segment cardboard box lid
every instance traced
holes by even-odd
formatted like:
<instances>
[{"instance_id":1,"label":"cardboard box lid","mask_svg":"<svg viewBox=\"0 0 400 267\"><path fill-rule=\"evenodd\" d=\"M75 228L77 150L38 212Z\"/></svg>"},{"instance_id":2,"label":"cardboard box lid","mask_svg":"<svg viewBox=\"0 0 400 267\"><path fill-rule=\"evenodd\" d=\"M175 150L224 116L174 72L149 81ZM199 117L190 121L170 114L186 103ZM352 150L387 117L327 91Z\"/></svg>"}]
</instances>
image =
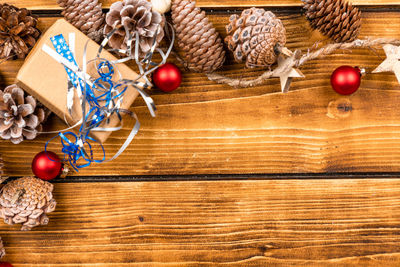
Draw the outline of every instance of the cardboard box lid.
<instances>
[{"instance_id":1,"label":"cardboard box lid","mask_svg":"<svg viewBox=\"0 0 400 267\"><path fill-rule=\"evenodd\" d=\"M72 25L63 19L59 19L45 32L27 57L23 65L17 74L16 83L27 92L35 97L64 121L64 116L70 125L73 125L81 119L82 113L78 97L75 93L72 117L67 110L67 89L68 78L67 73L63 65L59 63L42 50L43 45L46 44L53 48L50 38L56 35L62 34L67 41L69 33L75 33L75 58L79 66L82 67L84 47L88 40L87 51L87 61L95 58L99 49L99 45L90 39ZM121 108L128 110L138 95L138 93L131 85L124 94L123 103ZM117 67L123 78L134 80L139 75L124 64L118 64ZM112 132L91 132L91 136L103 143ZM106 127L114 127L118 125L119 121L117 115L113 115ZM117 60L112 54L104 50L100 57L110 60ZM105 127L104 123L101 127Z\"/></svg>"}]
</instances>

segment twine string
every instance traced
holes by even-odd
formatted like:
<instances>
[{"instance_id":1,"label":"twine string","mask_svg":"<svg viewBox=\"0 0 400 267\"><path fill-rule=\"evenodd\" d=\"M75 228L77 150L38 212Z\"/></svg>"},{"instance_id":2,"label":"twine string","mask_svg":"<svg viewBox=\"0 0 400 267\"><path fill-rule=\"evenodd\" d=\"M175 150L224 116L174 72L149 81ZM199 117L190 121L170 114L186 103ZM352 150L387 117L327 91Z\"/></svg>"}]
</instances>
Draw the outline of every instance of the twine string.
<instances>
[{"instance_id":1,"label":"twine string","mask_svg":"<svg viewBox=\"0 0 400 267\"><path fill-rule=\"evenodd\" d=\"M209 80L222 84L226 84L232 87L237 88L245 88L260 85L272 77L278 76L289 71L293 68L298 68L306 63L311 60L324 57L332 54L337 50L350 50L353 48L368 48L379 45L384 45L389 44L396 45L400 45L400 40L393 38L377 38L375 39L369 38L365 39L358 39L352 42L346 43L339 43L329 44L315 51L309 51L305 54L297 58L291 62L286 64L279 68L275 68L274 70L267 70L257 77L252 79L240 79L228 77L224 75L216 73L212 73L206 74Z\"/></svg>"}]
</instances>

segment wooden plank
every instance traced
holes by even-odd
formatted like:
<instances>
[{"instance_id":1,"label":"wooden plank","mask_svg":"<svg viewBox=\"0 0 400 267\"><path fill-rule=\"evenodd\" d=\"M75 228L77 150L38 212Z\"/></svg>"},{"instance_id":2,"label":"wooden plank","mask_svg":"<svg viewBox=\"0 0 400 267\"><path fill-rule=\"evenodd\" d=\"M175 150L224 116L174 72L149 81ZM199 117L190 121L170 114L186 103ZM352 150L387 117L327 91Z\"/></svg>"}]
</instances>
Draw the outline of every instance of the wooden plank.
<instances>
[{"instance_id":1,"label":"wooden plank","mask_svg":"<svg viewBox=\"0 0 400 267\"><path fill-rule=\"evenodd\" d=\"M151 93L158 106L158 118L151 119L141 99L135 102L133 110L137 112L142 122L142 129L137 137L120 158L109 164L96 164L75 175L151 175L184 174L275 173L330 172L400 172L400 112L397 107L400 102L399 86L393 74L370 74L365 77L359 92L347 98L336 95L330 88L329 77L333 69L344 64L363 66L370 70L379 65L384 55L378 48L376 56L371 50L365 49L335 55L309 63L302 68L307 78L294 80L289 94L280 94L279 80L273 78L264 85L240 90L208 81L204 75L185 72L182 87L169 95L156 90ZM0 150L4 155L7 175L30 175L30 163L33 156L44 148L44 144L53 135L44 135L33 141L27 141L15 146L6 141L0 141ZM361 36L400 38L400 14L396 12L368 12L363 15L364 24ZM303 16L279 14L288 30L288 46L292 49L300 48L304 51L313 45L312 33ZM243 65L233 63L230 55L223 71L226 75L253 77L262 74L261 70L243 71ZM3 84L11 84L23 61L10 61L0 65ZM128 123L122 131L113 134L105 146L111 156L123 142L132 124ZM211 19L221 34L227 19L227 15L211 15ZM47 125L47 130L56 130L64 127L59 119L53 117ZM41 18L40 27L45 30L56 18ZM52 150L59 151L60 146L51 146Z\"/></svg>"},{"instance_id":2,"label":"wooden plank","mask_svg":"<svg viewBox=\"0 0 400 267\"><path fill-rule=\"evenodd\" d=\"M218 8L230 8L228 7L236 8L256 6L259 7L297 7L302 5L300 0L253 0L249 1L233 0L197 0L197 7ZM6 0L8 1L2 0L0 2L6 2L10 4L13 4L19 7L24 7L36 10L56 10L60 9L56 1L48 0ZM351 2L355 5L364 6L372 6L395 5L399 5L399 1L395 0L353 0L349 2ZM99 0L100 3L102 3L103 8L109 8L112 3L116 1L112 0Z\"/></svg>"},{"instance_id":3,"label":"wooden plank","mask_svg":"<svg viewBox=\"0 0 400 267\"><path fill-rule=\"evenodd\" d=\"M374 266L400 266L400 204L400 179L317 180L240 181L92 183L56 184L55 196L58 202L57 210L51 214L49 226L37 228L30 232L20 232L18 227L1 224L0 235L4 241L7 253L4 259L13 263L16 267L37 265L44 266L147 266L162 265L185 266L231 265L236 266L338 266L351 265Z\"/></svg>"}]
</instances>

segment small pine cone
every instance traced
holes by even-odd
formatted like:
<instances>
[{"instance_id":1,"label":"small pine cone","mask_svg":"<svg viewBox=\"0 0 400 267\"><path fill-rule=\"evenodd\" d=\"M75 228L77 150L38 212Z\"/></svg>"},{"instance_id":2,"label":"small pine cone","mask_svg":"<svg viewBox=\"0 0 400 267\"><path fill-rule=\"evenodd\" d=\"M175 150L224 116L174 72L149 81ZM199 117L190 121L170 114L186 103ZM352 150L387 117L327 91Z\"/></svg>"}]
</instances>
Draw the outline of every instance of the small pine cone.
<instances>
[{"instance_id":1,"label":"small pine cone","mask_svg":"<svg viewBox=\"0 0 400 267\"><path fill-rule=\"evenodd\" d=\"M101 4L96 0L57 0L58 4L64 9L61 14L65 17L66 20L79 29L91 39L97 42L101 41L103 36L104 18L105 16L102 10Z\"/></svg>"},{"instance_id":2,"label":"small pine cone","mask_svg":"<svg viewBox=\"0 0 400 267\"><path fill-rule=\"evenodd\" d=\"M339 43L350 42L355 40L359 36L361 25L361 11L353 6L345 0L302 0L304 9L306 10L306 16L309 21L312 28L317 29L324 35Z\"/></svg>"},{"instance_id":3,"label":"small pine cone","mask_svg":"<svg viewBox=\"0 0 400 267\"><path fill-rule=\"evenodd\" d=\"M286 31L280 19L279 19L271 12L256 8L253 7L242 12L240 17L237 15L233 15L229 18L230 22L226 27L227 35L225 42L230 50L233 52L235 60L239 62L245 61L248 68L269 66L275 63L281 50L286 45Z\"/></svg>"},{"instance_id":4,"label":"small pine cone","mask_svg":"<svg viewBox=\"0 0 400 267\"><path fill-rule=\"evenodd\" d=\"M0 4L0 58L17 57L21 59L25 58L29 51L35 44L40 35L40 31L36 28L37 22L37 16L32 15L31 11L24 8L20 9L14 6L6 4Z\"/></svg>"},{"instance_id":5,"label":"small pine cone","mask_svg":"<svg viewBox=\"0 0 400 267\"><path fill-rule=\"evenodd\" d=\"M146 55L151 49L155 36L156 38L156 46L160 43L164 36L165 17L156 11L152 9L152 4L146 0L124 0L113 3L110 7L110 11L106 14L106 25L104 29L104 34L108 34L116 28L118 29L112 36L109 41L109 46L114 49L120 49L127 50L128 33L130 33L133 39L135 39L135 33L138 32L139 36L139 56L142 57ZM132 49L134 49L135 42L133 42ZM157 31L159 31L157 36Z\"/></svg>"},{"instance_id":6,"label":"small pine cone","mask_svg":"<svg viewBox=\"0 0 400 267\"><path fill-rule=\"evenodd\" d=\"M186 61L186 66L192 71L209 73L214 71L221 67L225 60L225 53L222 41L219 35L206 16L204 11L196 7L196 1L178 0L174 0L171 8L173 25L176 32L176 37L178 45Z\"/></svg>"},{"instance_id":7,"label":"small pine cone","mask_svg":"<svg viewBox=\"0 0 400 267\"><path fill-rule=\"evenodd\" d=\"M14 84L7 87L2 91L0 89L0 137L7 140L11 140L11 143L18 144L25 139L32 140L42 131L42 125L50 113L51 112L30 95L26 95L24 91L16 85Z\"/></svg>"},{"instance_id":8,"label":"small pine cone","mask_svg":"<svg viewBox=\"0 0 400 267\"><path fill-rule=\"evenodd\" d=\"M47 225L49 220L46 214L53 212L56 206L56 202L52 195L53 185L50 183L34 177L23 177L5 184L2 189L0 197L0 207L1 205L0 215L6 223L11 225L16 224L22 224L21 230L28 230L39 225Z\"/></svg>"}]
</instances>

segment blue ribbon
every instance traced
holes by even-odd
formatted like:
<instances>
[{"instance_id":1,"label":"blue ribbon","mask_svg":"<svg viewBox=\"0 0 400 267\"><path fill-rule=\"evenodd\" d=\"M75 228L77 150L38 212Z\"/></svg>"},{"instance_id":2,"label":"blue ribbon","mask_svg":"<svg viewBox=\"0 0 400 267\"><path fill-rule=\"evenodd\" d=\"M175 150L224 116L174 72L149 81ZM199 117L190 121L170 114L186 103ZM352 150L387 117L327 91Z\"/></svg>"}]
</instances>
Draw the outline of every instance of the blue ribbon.
<instances>
[{"instance_id":1,"label":"blue ribbon","mask_svg":"<svg viewBox=\"0 0 400 267\"><path fill-rule=\"evenodd\" d=\"M76 89L83 89L83 101L87 102L89 106L87 113L84 111L83 121L78 134L71 132L58 133L58 135L50 139L45 146L45 151L50 142L57 137L61 137L62 150L64 157L75 170L90 166L92 162L100 163L105 161L105 150L100 142L89 136L90 132L98 127L105 121L108 123L109 119L113 114L117 114L118 118L122 121L119 106L122 102L123 97L128 87L127 83L124 81L117 83L112 80L115 73L114 66L108 61L104 59L99 59L100 63L96 67L99 77L88 81L84 80L68 67L64 66L66 70L69 80ZM79 69L73 54L62 34L50 38L57 53L66 59ZM103 154L102 159L94 159L93 152L94 143L101 148ZM131 133L136 134L138 129L133 129ZM141 94L143 93L140 89L135 87ZM136 128L141 126L137 121ZM85 163L78 163L81 159Z\"/></svg>"},{"instance_id":2,"label":"blue ribbon","mask_svg":"<svg viewBox=\"0 0 400 267\"><path fill-rule=\"evenodd\" d=\"M76 170L89 166L93 162L99 163L111 161L119 156L128 146L140 129L140 124L135 114L127 110L119 109L128 86L133 86L143 99L147 106L151 115L155 117L156 108L152 99L140 88L147 88L152 85L147 76L149 75L161 65L165 63L173 47L175 36L172 25L166 23L171 31L169 47L165 53L157 46L157 35L161 33L161 28L157 28L157 33L154 37L152 47L143 59L139 60L139 50L140 42L138 32L133 33L126 31L128 37L126 50L117 50L127 57L113 61L109 61L100 57L102 51L112 36L117 31L117 27L107 35L100 46L95 60L100 62L96 67L99 78L94 79L86 75L86 45L83 54L83 70L80 69L69 46L62 35L56 35L50 39L56 51L44 44L42 48L45 52L64 66L68 76L67 107L69 112L72 112L74 89L77 89L83 114L78 134L68 131L80 123L58 132L58 135L50 139L45 146L45 150L53 139L60 137L65 160ZM104 148L101 143L89 136L91 131L115 131L122 128L121 112L130 114L136 121L130 133L120 148L111 158L106 160ZM112 78L116 71L113 64L122 63L134 59L139 69L140 75L133 80L121 78L115 83ZM117 115L121 123L121 127L107 128L101 128L100 125L104 122L108 123L111 115ZM95 145L100 147L104 156L100 159L95 159L93 155L93 149ZM152 62L152 57L155 51L159 53L162 59L159 63ZM167 27L165 32L168 36ZM139 80L141 77L145 82ZM134 47L131 46L134 40Z\"/></svg>"}]
</instances>

